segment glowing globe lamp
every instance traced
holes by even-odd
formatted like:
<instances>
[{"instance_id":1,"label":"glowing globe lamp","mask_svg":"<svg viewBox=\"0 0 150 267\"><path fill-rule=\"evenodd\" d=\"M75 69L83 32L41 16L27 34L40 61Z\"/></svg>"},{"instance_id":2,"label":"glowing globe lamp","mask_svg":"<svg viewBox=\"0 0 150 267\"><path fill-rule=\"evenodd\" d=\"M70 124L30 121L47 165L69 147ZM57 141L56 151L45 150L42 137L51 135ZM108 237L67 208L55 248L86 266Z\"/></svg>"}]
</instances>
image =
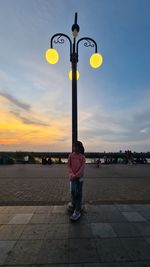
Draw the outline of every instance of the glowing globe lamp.
<instances>
[{"instance_id":1,"label":"glowing globe lamp","mask_svg":"<svg viewBox=\"0 0 150 267\"><path fill-rule=\"evenodd\" d=\"M59 55L57 51L58 50L56 50L52 48L47 50L45 55L46 57L47 62L51 64L56 64L57 63L59 59Z\"/></svg>"},{"instance_id":2,"label":"glowing globe lamp","mask_svg":"<svg viewBox=\"0 0 150 267\"><path fill-rule=\"evenodd\" d=\"M78 80L80 75L78 69L76 72L76 79ZM72 70L70 70L69 75L69 79L72 80Z\"/></svg>"},{"instance_id":3,"label":"glowing globe lamp","mask_svg":"<svg viewBox=\"0 0 150 267\"><path fill-rule=\"evenodd\" d=\"M90 63L91 67L96 68L100 67L102 64L103 60L102 55L98 53L96 53L92 54L92 56L90 58Z\"/></svg>"}]
</instances>

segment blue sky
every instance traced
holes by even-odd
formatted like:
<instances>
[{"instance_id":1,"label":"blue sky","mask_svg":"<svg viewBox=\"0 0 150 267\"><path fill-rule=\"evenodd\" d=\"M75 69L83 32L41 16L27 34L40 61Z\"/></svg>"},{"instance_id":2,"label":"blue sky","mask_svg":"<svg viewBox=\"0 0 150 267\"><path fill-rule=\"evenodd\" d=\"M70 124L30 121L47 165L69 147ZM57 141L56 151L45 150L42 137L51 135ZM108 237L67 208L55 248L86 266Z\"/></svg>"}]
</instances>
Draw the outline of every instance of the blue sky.
<instances>
[{"instance_id":1,"label":"blue sky","mask_svg":"<svg viewBox=\"0 0 150 267\"><path fill-rule=\"evenodd\" d=\"M95 0L91 1L87 0L12 0L0 0L0 110L1 114L0 135L0 150L61 151L71 151L71 83L68 78L68 73L71 67L69 59L69 46L67 39L63 45L56 45L60 58L56 65L49 65L45 60L45 52L49 47L50 39L54 33L63 32L71 37L71 27L74 21L74 14L78 11L78 23L80 27L79 38L86 36L93 38L97 43L99 52L103 55L103 65L98 69L92 69L89 65L90 55L94 52L92 48L86 48L81 42L79 49L79 59L78 68L80 75L78 82L78 101L79 139L84 143L86 151L115 151L131 149L133 151L150 151L150 77L149 73L150 51L150 20L149 16L150 6L150 0Z\"/></svg>"}]
</instances>

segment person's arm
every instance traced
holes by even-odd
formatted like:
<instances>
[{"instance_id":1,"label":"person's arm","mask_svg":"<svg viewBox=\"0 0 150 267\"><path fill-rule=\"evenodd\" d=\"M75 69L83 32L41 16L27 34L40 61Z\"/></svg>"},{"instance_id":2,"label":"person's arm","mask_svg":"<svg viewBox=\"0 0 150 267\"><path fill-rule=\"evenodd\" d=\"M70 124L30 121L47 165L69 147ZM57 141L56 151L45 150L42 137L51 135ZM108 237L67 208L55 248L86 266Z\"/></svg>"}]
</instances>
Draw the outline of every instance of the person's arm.
<instances>
[{"instance_id":1,"label":"person's arm","mask_svg":"<svg viewBox=\"0 0 150 267\"><path fill-rule=\"evenodd\" d=\"M83 156L81 165L78 171L74 174L74 178L77 178L84 174L85 164L85 157Z\"/></svg>"},{"instance_id":2,"label":"person's arm","mask_svg":"<svg viewBox=\"0 0 150 267\"><path fill-rule=\"evenodd\" d=\"M68 161L68 165L69 177L71 181L75 176L75 175L72 170L71 163L71 155L69 155Z\"/></svg>"}]
</instances>

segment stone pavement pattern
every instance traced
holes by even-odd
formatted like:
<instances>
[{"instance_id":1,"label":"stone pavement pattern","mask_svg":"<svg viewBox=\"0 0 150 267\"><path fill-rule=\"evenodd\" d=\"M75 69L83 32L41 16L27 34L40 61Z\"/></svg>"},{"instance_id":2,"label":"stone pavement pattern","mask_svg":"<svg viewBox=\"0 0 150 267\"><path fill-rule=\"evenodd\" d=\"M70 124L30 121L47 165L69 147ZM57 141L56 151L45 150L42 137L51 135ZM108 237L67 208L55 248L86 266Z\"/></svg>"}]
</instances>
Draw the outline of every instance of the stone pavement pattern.
<instances>
[{"instance_id":1,"label":"stone pavement pattern","mask_svg":"<svg viewBox=\"0 0 150 267\"><path fill-rule=\"evenodd\" d=\"M136 204L92 205L86 204L85 211L79 221L75 223L70 222L68 214L66 209L66 205L60 206L0 206L0 266L31 267L89 267L149 267L150 265L150 204Z\"/></svg>"},{"instance_id":2,"label":"stone pavement pattern","mask_svg":"<svg viewBox=\"0 0 150 267\"><path fill-rule=\"evenodd\" d=\"M69 183L67 175L67 165L54 165L50 166L36 165L27 165L18 164L10 166L0 166L0 205L62 205L69 201L70 197L69 190ZM123 203L150 203L150 164L144 165L103 165L98 169L93 165L86 164L84 188L84 201L87 203L101 204L102 203L112 203L116 202Z\"/></svg>"}]
</instances>

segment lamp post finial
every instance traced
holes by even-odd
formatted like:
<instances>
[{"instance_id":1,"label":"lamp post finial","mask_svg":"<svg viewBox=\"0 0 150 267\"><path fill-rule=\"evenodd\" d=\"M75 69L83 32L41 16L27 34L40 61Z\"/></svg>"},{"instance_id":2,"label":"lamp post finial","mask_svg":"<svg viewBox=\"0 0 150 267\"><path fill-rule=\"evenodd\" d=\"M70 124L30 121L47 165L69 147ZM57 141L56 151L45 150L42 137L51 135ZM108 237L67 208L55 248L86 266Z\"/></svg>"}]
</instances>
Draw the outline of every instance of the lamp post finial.
<instances>
[{"instance_id":1,"label":"lamp post finial","mask_svg":"<svg viewBox=\"0 0 150 267\"><path fill-rule=\"evenodd\" d=\"M72 26L72 32L74 37L77 37L78 33L80 29L79 25L77 23L77 12L75 13L75 17L74 24Z\"/></svg>"},{"instance_id":2,"label":"lamp post finial","mask_svg":"<svg viewBox=\"0 0 150 267\"><path fill-rule=\"evenodd\" d=\"M75 14L75 19L74 24L77 24L77 11Z\"/></svg>"}]
</instances>

